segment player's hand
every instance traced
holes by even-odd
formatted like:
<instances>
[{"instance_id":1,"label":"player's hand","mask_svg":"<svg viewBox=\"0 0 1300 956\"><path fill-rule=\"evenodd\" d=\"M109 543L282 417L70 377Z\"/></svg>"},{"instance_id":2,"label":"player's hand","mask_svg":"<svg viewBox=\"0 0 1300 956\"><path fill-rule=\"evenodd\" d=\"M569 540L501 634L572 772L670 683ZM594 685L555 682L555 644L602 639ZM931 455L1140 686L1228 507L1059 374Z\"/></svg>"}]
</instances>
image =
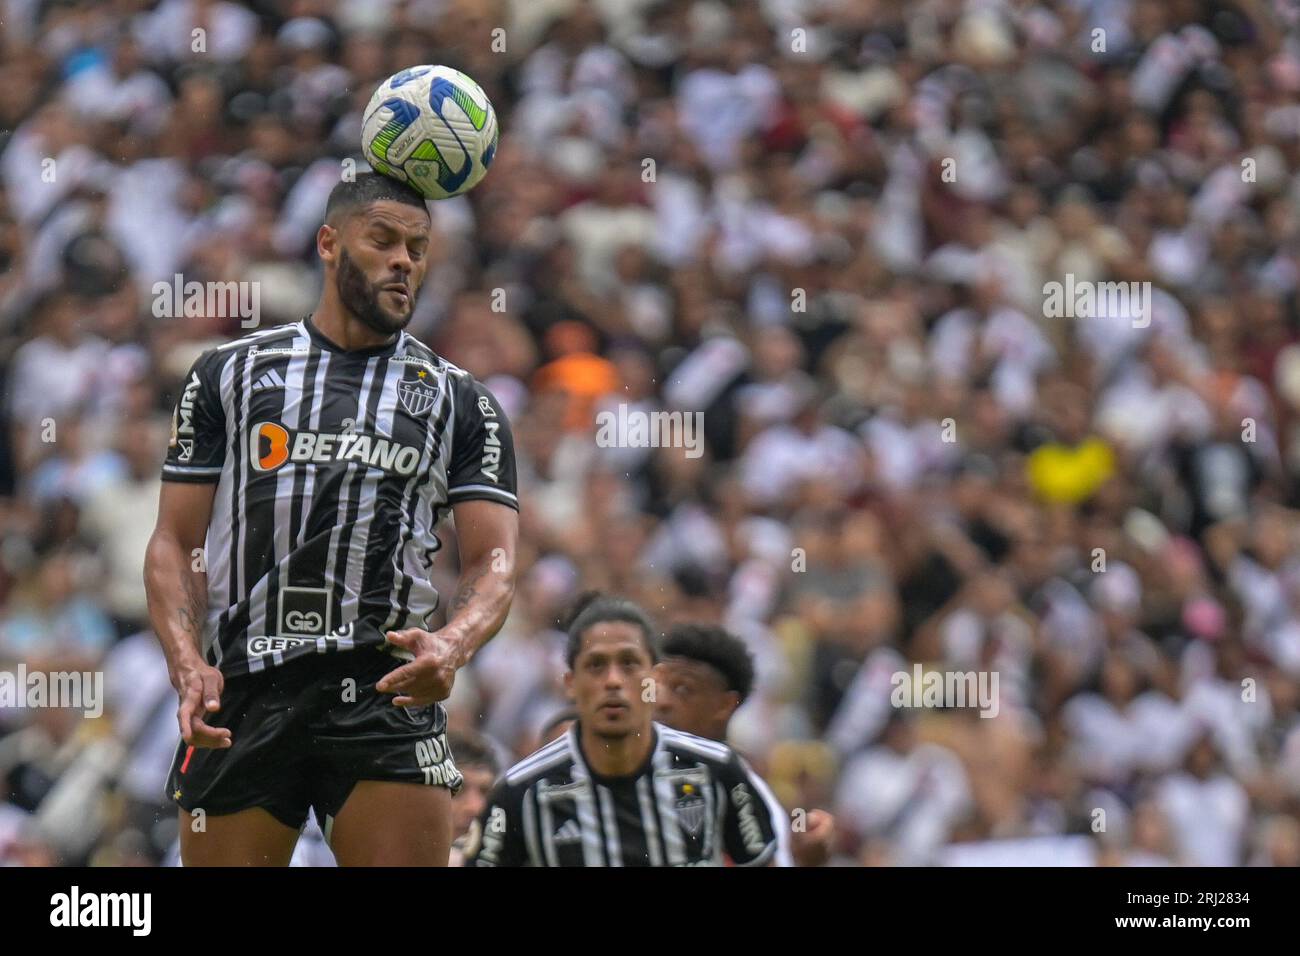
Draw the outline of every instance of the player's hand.
<instances>
[{"instance_id":1,"label":"player's hand","mask_svg":"<svg viewBox=\"0 0 1300 956\"><path fill-rule=\"evenodd\" d=\"M220 696L224 686L224 677L218 669L199 661L179 668L175 683L179 698L178 721L182 738L189 745L203 748L226 749L232 746L231 729L212 727L204 721L203 716L220 710Z\"/></svg>"},{"instance_id":2,"label":"player's hand","mask_svg":"<svg viewBox=\"0 0 1300 956\"><path fill-rule=\"evenodd\" d=\"M454 637L442 631L430 632L417 628L409 628L401 631L388 631L386 636L389 643L409 651L416 655L414 660L386 674L376 685L378 692L397 694L393 702L393 706L420 707L444 700L450 695L457 670L460 665L460 642Z\"/></svg>"},{"instance_id":3,"label":"player's hand","mask_svg":"<svg viewBox=\"0 0 1300 956\"><path fill-rule=\"evenodd\" d=\"M813 809L807 813L807 827L805 831L793 833L791 839L791 854L797 866L803 867L823 865L830 859L835 832L835 821L831 814L823 810Z\"/></svg>"}]
</instances>

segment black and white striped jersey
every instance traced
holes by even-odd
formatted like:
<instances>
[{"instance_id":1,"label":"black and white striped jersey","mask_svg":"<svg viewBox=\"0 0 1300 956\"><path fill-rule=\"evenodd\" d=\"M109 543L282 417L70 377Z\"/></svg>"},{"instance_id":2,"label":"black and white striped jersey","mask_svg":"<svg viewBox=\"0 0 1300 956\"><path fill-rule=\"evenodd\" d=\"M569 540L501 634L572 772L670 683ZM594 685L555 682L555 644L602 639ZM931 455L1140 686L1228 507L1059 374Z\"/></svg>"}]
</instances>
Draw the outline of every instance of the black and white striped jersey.
<instances>
[{"instance_id":1,"label":"black and white striped jersey","mask_svg":"<svg viewBox=\"0 0 1300 956\"><path fill-rule=\"evenodd\" d=\"M385 643L385 630L426 625L439 600L429 575L440 541L435 529L452 504L482 498L517 509L515 465L510 425L495 398L476 380L403 331L388 346L344 351L325 338L308 318L297 323L261 331L203 353L190 370L176 408L163 480L217 483L205 552L209 596L202 648L207 660L229 675L264 670L300 656Z\"/></svg>"},{"instance_id":2,"label":"black and white striped jersey","mask_svg":"<svg viewBox=\"0 0 1300 956\"><path fill-rule=\"evenodd\" d=\"M653 723L654 745L646 764L634 774L619 778L604 777L592 771L579 746L579 726L576 722L566 734L515 765L498 781L468 843L467 866L667 866L768 865L778 850L773 814L760 792L758 778L729 746Z\"/></svg>"}]
</instances>

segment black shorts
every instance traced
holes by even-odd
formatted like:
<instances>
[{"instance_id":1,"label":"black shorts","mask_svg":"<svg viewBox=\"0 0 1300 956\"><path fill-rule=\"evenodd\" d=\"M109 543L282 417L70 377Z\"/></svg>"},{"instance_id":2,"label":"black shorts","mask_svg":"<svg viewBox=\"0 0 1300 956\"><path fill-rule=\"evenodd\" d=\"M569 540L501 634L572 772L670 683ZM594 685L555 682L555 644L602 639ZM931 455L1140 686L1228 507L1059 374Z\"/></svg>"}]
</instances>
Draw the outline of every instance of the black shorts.
<instances>
[{"instance_id":1,"label":"black shorts","mask_svg":"<svg viewBox=\"0 0 1300 956\"><path fill-rule=\"evenodd\" d=\"M383 675L404 663L384 650L363 646L352 650L296 659L264 671L226 679L219 711L205 716L208 725L231 729L233 745L225 749L193 748L181 741L168 778L167 796L186 811L222 815L260 806L288 826L300 829L313 808L325 833L359 780L398 781L460 789L463 778L456 768L446 740L446 711L439 703L420 708L394 707L394 695L377 692L374 686Z\"/></svg>"}]
</instances>

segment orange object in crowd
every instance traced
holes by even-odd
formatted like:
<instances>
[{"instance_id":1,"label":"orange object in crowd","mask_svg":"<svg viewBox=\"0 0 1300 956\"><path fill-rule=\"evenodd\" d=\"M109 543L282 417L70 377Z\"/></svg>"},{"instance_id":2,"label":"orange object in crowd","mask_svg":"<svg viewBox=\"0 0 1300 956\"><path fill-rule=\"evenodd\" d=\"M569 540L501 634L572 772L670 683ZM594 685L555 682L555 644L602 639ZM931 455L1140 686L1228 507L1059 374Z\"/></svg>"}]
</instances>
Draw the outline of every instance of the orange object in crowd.
<instances>
[{"instance_id":1,"label":"orange object in crowd","mask_svg":"<svg viewBox=\"0 0 1300 956\"><path fill-rule=\"evenodd\" d=\"M620 376L614 364L590 352L576 352L564 355L548 363L538 370L533 381L534 389L539 392L557 390L566 393L569 399L564 418L565 429L573 431L585 431L594 428L594 405L601 397L617 391L621 386Z\"/></svg>"}]
</instances>

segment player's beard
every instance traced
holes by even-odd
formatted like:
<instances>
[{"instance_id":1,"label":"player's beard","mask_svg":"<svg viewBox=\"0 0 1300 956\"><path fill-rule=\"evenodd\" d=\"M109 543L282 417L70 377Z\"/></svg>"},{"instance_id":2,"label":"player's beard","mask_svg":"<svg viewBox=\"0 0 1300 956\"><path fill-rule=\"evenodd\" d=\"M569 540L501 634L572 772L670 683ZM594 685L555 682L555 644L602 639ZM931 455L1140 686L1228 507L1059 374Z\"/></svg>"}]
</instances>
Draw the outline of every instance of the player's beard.
<instances>
[{"instance_id":1,"label":"player's beard","mask_svg":"<svg viewBox=\"0 0 1300 956\"><path fill-rule=\"evenodd\" d=\"M591 734L599 739L612 743L624 740L629 737L638 735L643 731L642 721L634 718L630 713L627 720L610 725L593 720L589 721Z\"/></svg>"},{"instance_id":2,"label":"player's beard","mask_svg":"<svg viewBox=\"0 0 1300 956\"><path fill-rule=\"evenodd\" d=\"M337 272L336 287L342 304L354 317L369 329L383 335L391 335L400 331L408 325L413 314L414 292L408 284L408 303L404 314L395 315L380 304L381 287L392 280L376 284L370 283L365 274L348 255L346 251L342 249Z\"/></svg>"}]
</instances>

